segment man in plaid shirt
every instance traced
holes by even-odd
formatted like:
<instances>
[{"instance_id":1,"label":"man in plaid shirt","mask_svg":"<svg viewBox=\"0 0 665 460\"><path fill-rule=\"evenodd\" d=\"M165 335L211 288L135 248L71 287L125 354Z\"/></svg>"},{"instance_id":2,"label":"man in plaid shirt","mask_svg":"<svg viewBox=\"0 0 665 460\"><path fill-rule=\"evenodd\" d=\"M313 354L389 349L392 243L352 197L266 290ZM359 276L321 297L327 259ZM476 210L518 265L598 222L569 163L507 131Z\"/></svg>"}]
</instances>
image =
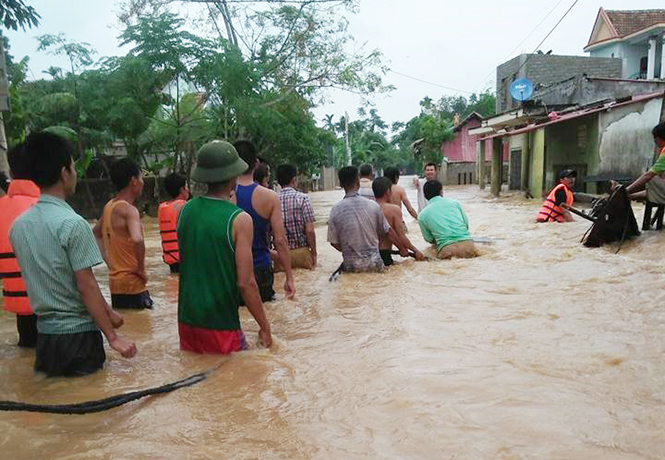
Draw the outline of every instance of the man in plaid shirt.
<instances>
[{"instance_id":1,"label":"man in plaid shirt","mask_svg":"<svg viewBox=\"0 0 665 460\"><path fill-rule=\"evenodd\" d=\"M292 268L301 268L314 269L317 261L316 239L314 225L315 218L309 197L295 189L297 182L297 170L295 166L290 164L284 164L277 167L277 180L282 189L279 195L283 220L289 246L291 257Z\"/></svg>"}]
</instances>

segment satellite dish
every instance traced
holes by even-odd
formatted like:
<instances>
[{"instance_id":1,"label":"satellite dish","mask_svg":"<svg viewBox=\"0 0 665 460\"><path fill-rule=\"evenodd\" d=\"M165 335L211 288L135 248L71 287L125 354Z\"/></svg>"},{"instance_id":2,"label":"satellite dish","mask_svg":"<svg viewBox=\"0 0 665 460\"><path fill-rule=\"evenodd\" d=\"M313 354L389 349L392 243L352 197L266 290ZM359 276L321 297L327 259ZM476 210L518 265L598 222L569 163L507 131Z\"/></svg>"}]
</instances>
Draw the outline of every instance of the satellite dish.
<instances>
[{"instance_id":1,"label":"satellite dish","mask_svg":"<svg viewBox=\"0 0 665 460\"><path fill-rule=\"evenodd\" d=\"M528 79L524 78L520 78L512 82L510 86L510 94L513 99L517 101L523 102L529 99L533 94L534 88L532 82Z\"/></svg>"}]
</instances>

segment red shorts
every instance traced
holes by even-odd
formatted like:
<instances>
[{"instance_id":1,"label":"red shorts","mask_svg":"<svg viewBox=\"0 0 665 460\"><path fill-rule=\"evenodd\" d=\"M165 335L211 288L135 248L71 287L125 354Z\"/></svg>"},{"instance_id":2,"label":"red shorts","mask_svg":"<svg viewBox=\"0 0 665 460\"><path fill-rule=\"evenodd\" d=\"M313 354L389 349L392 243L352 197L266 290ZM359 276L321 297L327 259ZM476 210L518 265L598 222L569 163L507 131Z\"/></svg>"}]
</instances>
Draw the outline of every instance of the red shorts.
<instances>
[{"instance_id":1,"label":"red shorts","mask_svg":"<svg viewBox=\"0 0 665 460\"><path fill-rule=\"evenodd\" d=\"M215 330L202 328L179 323L178 325L181 350L191 351L196 353L207 354L229 354L233 352L244 350L247 346L244 334L241 329L233 330Z\"/></svg>"}]
</instances>

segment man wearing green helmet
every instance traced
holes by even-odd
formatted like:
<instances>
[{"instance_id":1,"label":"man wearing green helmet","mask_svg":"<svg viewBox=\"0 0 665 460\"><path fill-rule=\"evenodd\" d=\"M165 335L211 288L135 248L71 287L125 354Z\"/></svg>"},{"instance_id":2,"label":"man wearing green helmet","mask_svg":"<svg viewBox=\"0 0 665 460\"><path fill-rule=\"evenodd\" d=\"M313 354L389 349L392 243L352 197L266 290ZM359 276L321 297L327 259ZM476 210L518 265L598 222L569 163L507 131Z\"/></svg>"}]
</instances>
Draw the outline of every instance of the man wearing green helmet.
<instances>
[{"instance_id":1,"label":"man wearing green helmet","mask_svg":"<svg viewBox=\"0 0 665 460\"><path fill-rule=\"evenodd\" d=\"M178 324L181 349L194 352L226 354L247 348L241 327L238 310L242 298L259 326L259 340L266 348L271 345L270 325L266 317L253 270L252 244L253 228L251 216L231 202L231 193L235 188L236 180L248 167L230 143L222 141L213 141L204 145L197 153L197 163L191 176L194 181L207 184L207 193L203 196L192 199L183 207L179 217L177 231L180 256L180 276L178 310Z\"/></svg>"}]
</instances>

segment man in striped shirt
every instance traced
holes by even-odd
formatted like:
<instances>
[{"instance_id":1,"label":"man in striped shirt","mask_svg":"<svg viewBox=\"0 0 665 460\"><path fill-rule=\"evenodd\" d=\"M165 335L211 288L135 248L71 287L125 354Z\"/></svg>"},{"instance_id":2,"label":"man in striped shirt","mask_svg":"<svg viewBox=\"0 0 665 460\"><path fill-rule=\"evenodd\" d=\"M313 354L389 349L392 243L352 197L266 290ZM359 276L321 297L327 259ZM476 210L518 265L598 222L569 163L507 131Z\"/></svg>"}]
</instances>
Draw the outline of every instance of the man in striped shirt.
<instances>
[{"instance_id":1,"label":"man in striped shirt","mask_svg":"<svg viewBox=\"0 0 665 460\"><path fill-rule=\"evenodd\" d=\"M101 368L106 358L100 331L105 335L111 347L127 359L133 357L137 351L134 343L121 337L115 330L123 324L123 318L111 309L102 295L92 268L103 261L90 227L87 222L66 203L65 199L74 193L77 180L73 159L74 146L59 135L44 132L31 134L19 148L26 161L31 178L42 191L38 202L16 220L10 232L10 240L25 280L30 303L37 317L37 336L35 370L44 372L49 376L73 376L89 374Z\"/></svg>"}]
</instances>

